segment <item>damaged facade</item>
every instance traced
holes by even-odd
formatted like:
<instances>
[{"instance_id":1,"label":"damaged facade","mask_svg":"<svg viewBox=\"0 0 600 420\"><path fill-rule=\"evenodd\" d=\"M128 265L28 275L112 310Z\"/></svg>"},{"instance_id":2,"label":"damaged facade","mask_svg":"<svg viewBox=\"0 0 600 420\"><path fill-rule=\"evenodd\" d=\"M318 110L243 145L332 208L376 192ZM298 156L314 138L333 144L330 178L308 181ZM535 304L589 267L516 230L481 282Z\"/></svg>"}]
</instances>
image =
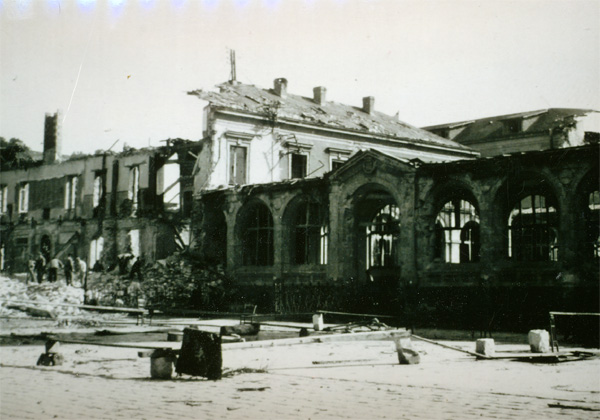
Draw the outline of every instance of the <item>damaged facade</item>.
<instances>
[{"instance_id":1,"label":"damaged facade","mask_svg":"<svg viewBox=\"0 0 600 420\"><path fill-rule=\"evenodd\" d=\"M550 109L520 113L425 127L424 129L445 138L453 140L480 152L482 156L495 156L513 153L582 146L588 144L597 144L600 140L600 112L592 110L582 109L552 108Z\"/></svg>"},{"instance_id":2,"label":"damaged facade","mask_svg":"<svg viewBox=\"0 0 600 420\"><path fill-rule=\"evenodd\" d=\"M91 269L100 259L103 265L114 265L119 254L129 253L150 260L165 258L184 243L186 218L189 224L192 200L192 184L191 172L201 144L180 140L171 140L163 147L136 150L132 149L119 153L100 151L92 155L75 155L63 160L60 156L59 114L46 116L43 160L31 164L19 169L1 171L2 206L1 230L2 268L13 271L25 271L29 259L41 253L48 259L54 257L64 258L71 253L85 259Z\"/></svg>"}]
</instances>

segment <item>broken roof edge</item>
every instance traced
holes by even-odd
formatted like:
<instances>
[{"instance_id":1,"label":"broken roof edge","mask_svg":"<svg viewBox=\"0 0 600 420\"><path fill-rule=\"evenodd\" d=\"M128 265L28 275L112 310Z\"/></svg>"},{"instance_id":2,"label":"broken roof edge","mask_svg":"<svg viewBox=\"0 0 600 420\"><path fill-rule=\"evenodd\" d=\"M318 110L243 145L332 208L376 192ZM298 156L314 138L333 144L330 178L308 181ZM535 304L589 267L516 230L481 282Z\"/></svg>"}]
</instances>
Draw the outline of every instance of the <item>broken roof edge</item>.
<instances>
[{"instance_id":1,"label":"broken roof edge","mask_svg":"<svg viewBox=\"0 0 600 420\"><path fill-rule=\"evenodd\" d=\"M420 127L420 128L428 131L431 130L449 128L454 128L479 122L490 121L499 121L517 118L529 118L553 111L561 111L572 112L572 116L578 116L585 115L589 113L600 112L599 110L583 108L547 108L538 110L493 116L473 119L463 121L439 124Z\"/></svg>"}]
</instances>

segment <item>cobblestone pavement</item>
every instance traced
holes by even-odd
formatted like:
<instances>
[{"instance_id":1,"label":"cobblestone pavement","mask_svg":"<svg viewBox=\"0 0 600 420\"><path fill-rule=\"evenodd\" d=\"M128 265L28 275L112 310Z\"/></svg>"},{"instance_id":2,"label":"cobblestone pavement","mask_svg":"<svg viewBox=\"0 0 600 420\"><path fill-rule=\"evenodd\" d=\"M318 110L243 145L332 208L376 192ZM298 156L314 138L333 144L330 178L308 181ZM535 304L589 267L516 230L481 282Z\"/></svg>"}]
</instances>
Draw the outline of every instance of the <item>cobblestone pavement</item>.
<instances>
[{"instance_id":1,"label":"cobblestone pavement","mask_svg":"<svg viewBox=\"0 0 600 420\"><path fill-rule=\"evenodd\" d=\"M353 343L314 344L262 349L224 350L224 366L229 374L218 382L185 376L165 381L149 379L149 359L139 359L134 349L63 345L60 351L65 355L65 364L57 367L36 367L35 363L43 348L39 346L0 347L0 419L176 419L198 418L209 419L280 419L289 418L310 419L347 418L351 419L398 418L427 419L519 418L528 419L595 419L600 417L600 359L551 365L537 365L507 361L476 361L470 356L422 343L415 343L423 358L420 365L400 366L391 342L361 342ZM465 343L466 349L473 343Z\"/></svg>"}]
</instances>

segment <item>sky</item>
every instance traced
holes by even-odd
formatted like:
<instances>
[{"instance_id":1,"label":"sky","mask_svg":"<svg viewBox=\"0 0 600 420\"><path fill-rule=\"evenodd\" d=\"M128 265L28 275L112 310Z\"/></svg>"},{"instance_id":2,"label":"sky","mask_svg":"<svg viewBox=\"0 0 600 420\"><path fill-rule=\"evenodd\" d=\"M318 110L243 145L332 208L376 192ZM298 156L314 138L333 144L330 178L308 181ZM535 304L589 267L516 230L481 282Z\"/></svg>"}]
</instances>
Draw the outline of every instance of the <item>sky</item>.
<instances>
[{"instance_id":1,"label":"sky","mask_svg":"<svg viewBox=\"0 0 600 420\"><path fill-rule=\"evenodd\" d=\"M34 150L42 151L45 114L60 111L62 150L64 154L131 147L161 146L166 138L202 139L203 101L186 93L198 89L209 90L230 79L230 50L236 50L237 80L270 89L275 78L287 77L289 93L311 97L314 86L326 86L328 100L361 107L363 96L375 96L375 108L417 127L555 107L600 109L600 1L570 0L485 0L408 1L391 0L0 0L0 137L21 139Z\"/></svg>"}]
</instances>

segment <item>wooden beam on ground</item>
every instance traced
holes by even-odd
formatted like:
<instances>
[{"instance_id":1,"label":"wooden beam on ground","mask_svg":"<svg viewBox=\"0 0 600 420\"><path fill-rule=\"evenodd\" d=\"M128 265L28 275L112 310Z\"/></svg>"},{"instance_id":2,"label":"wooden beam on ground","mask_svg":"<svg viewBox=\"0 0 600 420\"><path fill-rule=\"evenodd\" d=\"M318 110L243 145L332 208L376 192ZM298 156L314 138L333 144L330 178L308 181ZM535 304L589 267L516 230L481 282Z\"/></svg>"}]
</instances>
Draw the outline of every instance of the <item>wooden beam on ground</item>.
<instances>
[{"instance_id":1,"label":"wooden beam on ground","mask_svg":"<svg viewBox=\"0 0 600 420\"><path fill-rule=\"evenodd\" d=\"M478 358L487 359L492 360L490 359L494 359L494 357L486 356L486 355L471 351L466 350L456 347L444 344L418 336L413 334L411 337L416 339L422 341L442 347L453 350L461 352L475 356Z\"/></svg>"},{"instance_id":2,"label":"wooden beam on ground","mask_svg":"<svg viewBox=\"0 0 600 420\"><path fill-rule=\"evenodd\" d=\"M387 318L394 319L399 317L388 315L364 314L351 313L341 312L319 310L318 309L317 313L326 314L340 315L351 316L363 317L380 318Z\"/></svg>"},{"instance_id":3,"label":"wooden beam on ground","mask_svg":"<svg viewBox=\"0 0 600 420\"><path fill-rule=\"evenodd\" d=\"M410 337L410 333L405 329L395 329L397 330L376 331L370 332L322 335L284 339L245 342L237 343L223 344L222 350L233 350L251 348L261 348L279 346L285 346L301 344L339 342L360 341L393 339L391 337L400 335Z\"/></svg>"},{"instance_id":4,"label":"wooden beam on ground","mask_svg":"<svg viewBox=\"0 0 600 420\"><path fill-rule=\"evenodd\" d=\"M166 345L148 345L110 343L105 343L93 342L81 340L64 340L57 336L48 336L48 340L49 339L56 341L62 344L71 344L86 345L108 347L126 348L137 349L146 349L150 350L163 349L174 350L172 346Z\"/></svg>"},{"instance_id":5,"label":"wooden beam on ground","mask_svg":"<svg viewBox=\"0 0 600 420\"><path fill-rule=\"evenodd\" d=\"M147 313L147 309L139 308L113 307L107 306L84 305L74 304L31 301L6 300L2 302L17 304L20 304L42 306L50 306L71 307L75 307L80 309L101 311L122 312L139 314L143 314Z\"/></svg>"}]
</instances>

